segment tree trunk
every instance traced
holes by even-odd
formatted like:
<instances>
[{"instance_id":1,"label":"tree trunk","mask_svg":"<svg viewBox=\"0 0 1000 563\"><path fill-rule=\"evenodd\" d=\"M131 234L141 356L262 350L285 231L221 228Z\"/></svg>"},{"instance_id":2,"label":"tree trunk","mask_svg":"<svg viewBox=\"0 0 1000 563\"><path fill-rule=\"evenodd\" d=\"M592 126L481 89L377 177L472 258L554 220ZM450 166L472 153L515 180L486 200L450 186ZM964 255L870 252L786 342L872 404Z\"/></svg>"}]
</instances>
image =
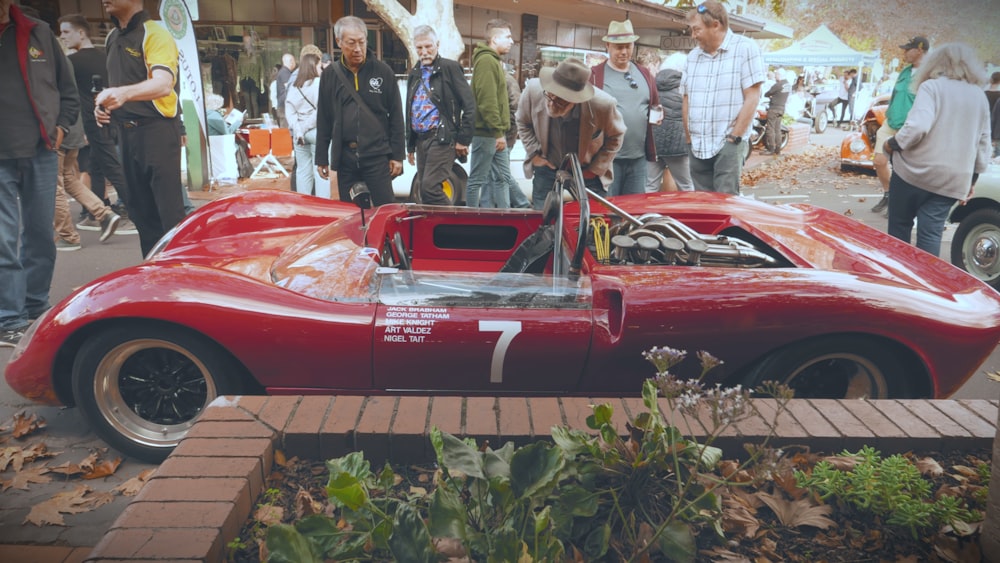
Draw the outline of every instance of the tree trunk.
<instances>
[{"instance_id":1,"label":"tree trunk","mask_svg":"<svg viewBox=\"0 0 1000 563\"><path fill-rule=\"evenodd\" d=\"M434 28L440 41L439 53L442 57L457 60L465 53L465 46L454 19L454 0L416 0L416 13L412 14L396 0L364 0L370 9L379 16L397 35L407 48L411 64L415 65L418 59L414 46L413 29L420 25L429 25Z\"/></svg>"}]
</instances>

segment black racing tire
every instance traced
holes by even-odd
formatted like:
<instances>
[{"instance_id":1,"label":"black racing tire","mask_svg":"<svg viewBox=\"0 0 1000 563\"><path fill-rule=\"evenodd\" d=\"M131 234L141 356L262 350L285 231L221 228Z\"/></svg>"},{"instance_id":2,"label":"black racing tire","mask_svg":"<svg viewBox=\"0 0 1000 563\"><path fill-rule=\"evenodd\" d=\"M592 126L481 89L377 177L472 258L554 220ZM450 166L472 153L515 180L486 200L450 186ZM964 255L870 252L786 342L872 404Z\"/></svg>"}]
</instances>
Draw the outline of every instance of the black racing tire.
<instances>
[{"instance_id":1,"label":"black racing tire","mask_svg":"<svg viewBox=\"0 0 1000 563\"><path fill-rule=\"evenodd\" d=\"M205 338L180 327L150 323L129 323L114 326L96 333L84 342L73 365L72 383L75 400L98 435L124 455L156 464L166 458L187 434L205 408L219 395L241 394L244 388L243 371L236 361L219 346Z\"/></svg>"},{"instance_id":2,"label":"black racing tire","mask_svg":"<svg viewBox=\"0 0 1000 563\"><path fill-rule=\"evenodd\" d=\"M951 249L951 263L968 272L996 289L1000 290L1000 209L992 208L984 208L972 212L959 223L953 238Z\"/></svg>"},{"instance_id":3,"label":"black racing tire","mask_svg":"<svg viewBox=\"0 0 1000 563\"><path fill-rule=\"evenodd\" d=\"M776 381L792 388L796 398L841 399L892 399L915 398L915 392L906 376L907 371L894 346L878 338L847 335L838 335L818 338L786 346L765 357L741 383L752 390L765 381Z\"/></svg>"},{"instance_id":4,"label":"black racing tire","mask_svg":"<svg viewBox=\"0 0 1000 563\"><path fill-rule=\"evenodd\" d=\"M789 141L789 132L787 129L783 129L781 132L780 149L784 149L787 145Z\"/></svg>"}]
</instances>

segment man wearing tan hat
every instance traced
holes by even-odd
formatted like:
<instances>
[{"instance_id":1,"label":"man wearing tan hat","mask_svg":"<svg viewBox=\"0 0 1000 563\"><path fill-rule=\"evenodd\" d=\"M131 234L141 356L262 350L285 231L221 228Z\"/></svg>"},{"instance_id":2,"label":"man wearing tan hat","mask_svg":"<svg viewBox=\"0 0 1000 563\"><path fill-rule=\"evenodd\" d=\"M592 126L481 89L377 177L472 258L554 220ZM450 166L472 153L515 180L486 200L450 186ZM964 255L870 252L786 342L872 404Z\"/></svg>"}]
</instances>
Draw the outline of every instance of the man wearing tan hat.
<instances>
[{"instance_id":1,"label":"man wearing tan hat","mask_svg":"<svg viewBox=\"0 0 1000 563\"><path fill-rule=\"evenodd\" d=\"M659 100L655 80L646 68L632 62L635 41L640 38L634 32L631 20L621 22L613 21L609 24L608 34L602 38L607 48L608 60L604 63L593 67L590 82L612 96L617 102L617 108L623 117L627 130L622 146L614 162L614 180L608 188L608 196L645 193L647 162L656 162L656 153L650 118L650 108L659 108ZM657 124L662 120L662 116L655 120Z\"/></svg>"},{"instance_id":2,"label":"man wearing tan hat","mask_svg":"<svg viewBox=\"0 0 1000 563\"><path fill-rule=\"evenodd\" d=\"M541 209L547 195L553 188L557 168L567 154L574 153L578 156L584 175L586 187L602 194L613 179L612 164L615 160L626 133L623 117L616 107L616 100L606 93L590 84L591 70L580 59L568 58L555 67L542 68L537 79L528 80L520 99L516 115L518 133L525 149L524 174L533 180L532 205L535 209Z\"/></svg>"},{"instance_id":3,"label":"man wearing tan hat","mask_svg":"<svg viewBox=\"0 0 1000 563\"><path fill-rule=\"evenodd\" d=\"M688 13L687 22L697 46L689 53L682 81L683 105L683 126L691 144L689 163L692 180L696 190L738 194L743 162L749 148L746 138L761 95L761 85L766 77L761 51L754 41L729 30L727 8L715 0L706 0Z\"/></svg>"}]
</instances>

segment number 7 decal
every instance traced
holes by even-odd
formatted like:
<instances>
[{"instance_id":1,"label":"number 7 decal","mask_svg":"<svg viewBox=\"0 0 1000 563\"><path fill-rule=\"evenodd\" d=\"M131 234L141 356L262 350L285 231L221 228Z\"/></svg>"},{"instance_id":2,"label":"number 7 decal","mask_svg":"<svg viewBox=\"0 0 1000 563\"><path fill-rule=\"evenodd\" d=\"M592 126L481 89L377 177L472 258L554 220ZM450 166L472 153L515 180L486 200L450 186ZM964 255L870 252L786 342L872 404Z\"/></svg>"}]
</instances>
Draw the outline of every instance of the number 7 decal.
<instances>
[{"instance_id":1,"label":"number 7 decal","mask_svg":"<svg viewBox=\"0 0 1000 563\"><path fill-rule=\"evenodd\" d=\"M507 350L514 337L522 331L522 325L520 321L485 321L481 320L479 323L479 332L501 332L492 356L490 375L490 383L502 383L503 373L503 366Z\"/></svg>"}]
</instances>

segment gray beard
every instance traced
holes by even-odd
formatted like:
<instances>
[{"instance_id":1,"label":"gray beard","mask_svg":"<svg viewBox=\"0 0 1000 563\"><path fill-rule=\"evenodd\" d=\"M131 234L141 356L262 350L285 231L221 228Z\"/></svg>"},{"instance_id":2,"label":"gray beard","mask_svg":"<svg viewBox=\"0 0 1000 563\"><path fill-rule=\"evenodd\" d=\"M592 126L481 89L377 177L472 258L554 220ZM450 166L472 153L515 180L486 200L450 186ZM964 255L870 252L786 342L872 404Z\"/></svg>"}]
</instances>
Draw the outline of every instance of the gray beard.
<instances>
[{"instance_id":1,"label":"gray beard","mask_svg":"<svg viewBox=\"0 0 1000 563\"><path fill-rule=\"evenodd\" d=\"M558 110L554 108L553 103L546 101L546 111L547 115L551 118L561 118L567 116L573 108L574 104L570 104L563 108Z\"/></svg>"}]
</instances>

